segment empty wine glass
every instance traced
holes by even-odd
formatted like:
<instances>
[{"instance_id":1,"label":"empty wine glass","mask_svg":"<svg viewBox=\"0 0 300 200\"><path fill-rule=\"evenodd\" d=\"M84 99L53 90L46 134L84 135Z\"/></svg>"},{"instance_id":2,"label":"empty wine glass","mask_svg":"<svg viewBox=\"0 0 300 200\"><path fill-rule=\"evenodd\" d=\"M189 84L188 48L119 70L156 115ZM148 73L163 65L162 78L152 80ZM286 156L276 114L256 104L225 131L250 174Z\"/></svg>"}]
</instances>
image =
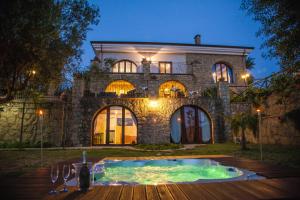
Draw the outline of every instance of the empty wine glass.
<instances>
[{"instance_id":1,"label":"empty wine glass","mask_svg":"<svg viewBox=\"0 0 300 200\"><path fill-rule=\"evenodd\" d=\"M55 188L55 184L58 178L59 174L59 168L57 164L56 168L53 164L51 167L51 175L50 173L52 185L52 190L50 190L49 194L57 194L57 192Z\"/></svg>"},{"instance_id":2,"label":"empty wine glass","mask_svg":"<svg viewBox=\"0 0 300 200\"><path fill-rule=\"evenodd\" d=\"M64 188L60 191L63 192L68 192L67 185L66 183L68 178L69 178L70 174L70 165L65 165L64 163L62 171L62 175L64 180Z\"/></svg>"}]
</instances>

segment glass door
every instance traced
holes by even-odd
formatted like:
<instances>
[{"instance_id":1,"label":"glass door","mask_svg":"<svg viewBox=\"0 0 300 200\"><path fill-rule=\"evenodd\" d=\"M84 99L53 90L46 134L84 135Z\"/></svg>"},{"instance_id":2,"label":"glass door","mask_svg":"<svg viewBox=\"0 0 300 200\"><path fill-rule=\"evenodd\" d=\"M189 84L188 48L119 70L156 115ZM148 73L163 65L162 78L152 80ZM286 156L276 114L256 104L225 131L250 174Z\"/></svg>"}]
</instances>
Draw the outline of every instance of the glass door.
<instances>
[{"instance_id":1,"label":"glass door","mask_svg":"<svg viewBox=\"0 0 300 200\"><path fill-rule=\"evenodd\" d=\"M93 142L92 140L93 145L110 144L137 144L137 122L132 112L125 108L120 106L112 106L102 110L97 116L94 121Z\"/></svg>"}]
</instances>

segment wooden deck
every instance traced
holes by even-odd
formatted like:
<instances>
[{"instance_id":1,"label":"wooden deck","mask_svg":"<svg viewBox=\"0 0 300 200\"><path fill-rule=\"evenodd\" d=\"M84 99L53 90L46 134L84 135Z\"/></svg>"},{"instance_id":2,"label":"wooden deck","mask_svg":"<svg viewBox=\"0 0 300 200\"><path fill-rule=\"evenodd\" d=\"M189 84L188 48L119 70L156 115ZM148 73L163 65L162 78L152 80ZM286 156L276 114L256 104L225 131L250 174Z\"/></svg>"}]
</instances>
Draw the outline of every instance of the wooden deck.
<instances>
[{"instance_id":1,"label":"wooden deck","mask_svg":"<svg viewBox=\"0 0 300 200\"><path fill-rule=\"evenodd\" d=\"M48 200L57 199L80 199L84 200L95 199L122 199L126 200L135 199L178 199L182 200L189 199L244 199L300 199L300 193L298 190L300 183L300 171L296 169L289 169L277 166L268 165L260 162L246 159L238 159L233 157L223 156L182 156L186 158L201 158L208 157L220 162L225 165L234 166L250 170L268 178L264 180L227 182L219 183L175 184L161 185L153 186L149 185L125 186L99 186L95 187L90 191L86 193L77 192L75 187L70 187L68 193L63 193L53 196L47 194L50 188L49 168L41 168L36 171L15 179L0 180L0 187L1 199L44 199ZM160 159L183 158L179 156L174 157L165 156L161 157L147 157L129 158L132 159ZM129 159L127 158L108 158L111 159ZM60 180L60 185L62 180Z\"/></svg>"},{"instance_id":2,"label":"wooden deck","mask_svg":"<svg viewBox=\"0 0 300 200\"><path fill-rule=\"evenodd\" d=\"M44 199L49 200L55 199L62 200L72 199L89 200L103 200L107 199L118 200L141 200L145 199L152 200L197 200L201 199L206 200L210 199L219 200L229 199L236 200L273 199L300 199L300 194L297 189L299 188L300 182L300 178L286 178L282 179L269 179L257 181L240 181L221 183L190 184L174 184L151 186L153 185L121 186L98 186L85 193L78 192L74 187L70 188L72 191L54 196L48 196Z\"/></svg>"}]
</instances>

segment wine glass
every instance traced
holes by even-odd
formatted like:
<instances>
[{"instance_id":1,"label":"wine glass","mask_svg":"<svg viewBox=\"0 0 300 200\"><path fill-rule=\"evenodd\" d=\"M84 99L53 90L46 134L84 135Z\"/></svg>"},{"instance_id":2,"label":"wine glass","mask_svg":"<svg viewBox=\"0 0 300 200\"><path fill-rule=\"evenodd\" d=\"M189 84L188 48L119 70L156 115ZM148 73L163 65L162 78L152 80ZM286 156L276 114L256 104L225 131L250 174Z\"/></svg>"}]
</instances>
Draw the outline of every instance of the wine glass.
<instances>
[{"instance_id":1,"label":"wine glass","mask_svg":"<svg viewBox=\"0 0 300 200\"><path fill-rule=\"evenodd\" d=\"M51 167L51 172L50 177L51 175L52 188L49 193L50 194L57 194L57 192L55 188L55 184L58 178L59 174L59 168L57 164L56 168L53 164Z\"/></svg>"},{"instance_id":2,"label":"wine glass","mask_svg":"<svg viewBox=\"0 0 300 200\"><path fill-rule=\"evenodd\" d=\"M62 174L64 181L64 188L60 191L63 192L68 192L67 186L67 182L66 184L68 177L69 179L70 173L70 165L65 165L64 163L63 167Z\"/></svg>"}]
</instances>

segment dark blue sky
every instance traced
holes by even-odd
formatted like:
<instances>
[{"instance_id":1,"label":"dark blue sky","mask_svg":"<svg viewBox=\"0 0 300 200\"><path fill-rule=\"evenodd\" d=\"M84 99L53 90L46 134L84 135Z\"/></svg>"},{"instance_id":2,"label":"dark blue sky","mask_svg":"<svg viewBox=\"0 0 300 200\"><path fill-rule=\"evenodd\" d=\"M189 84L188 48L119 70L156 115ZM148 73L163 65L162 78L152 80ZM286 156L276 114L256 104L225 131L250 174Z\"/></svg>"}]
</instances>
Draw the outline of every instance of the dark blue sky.
<instances>
[{"instance_id":1,"label":"dark blue sky","mask_svg":"<svg viewBox=\"0 0 300 200\"><path fill-rule=\"evenodd\" d=\"M251 46L256 49L249 55L255 58L256 67L252 72L256 78L260 78L268 75L275 71L279 68L276 61L263 58L261 53L265 51L260 49L263 39L257 38L255 34L259 28L260 24L252 20L251 16L247 15L245 11L240 9L241 0L101 0L92 0L92 2L100 7L101 17L99 25L94 27L88 32L87 39L84 43L83 48L84 52L82 65L87 66L94 55L89 41L94 40L138 41L166 42L193 43L193 37L197 34L201 34L203 44L236 45L247 46Z\"/></svg>"}]
</instances>

